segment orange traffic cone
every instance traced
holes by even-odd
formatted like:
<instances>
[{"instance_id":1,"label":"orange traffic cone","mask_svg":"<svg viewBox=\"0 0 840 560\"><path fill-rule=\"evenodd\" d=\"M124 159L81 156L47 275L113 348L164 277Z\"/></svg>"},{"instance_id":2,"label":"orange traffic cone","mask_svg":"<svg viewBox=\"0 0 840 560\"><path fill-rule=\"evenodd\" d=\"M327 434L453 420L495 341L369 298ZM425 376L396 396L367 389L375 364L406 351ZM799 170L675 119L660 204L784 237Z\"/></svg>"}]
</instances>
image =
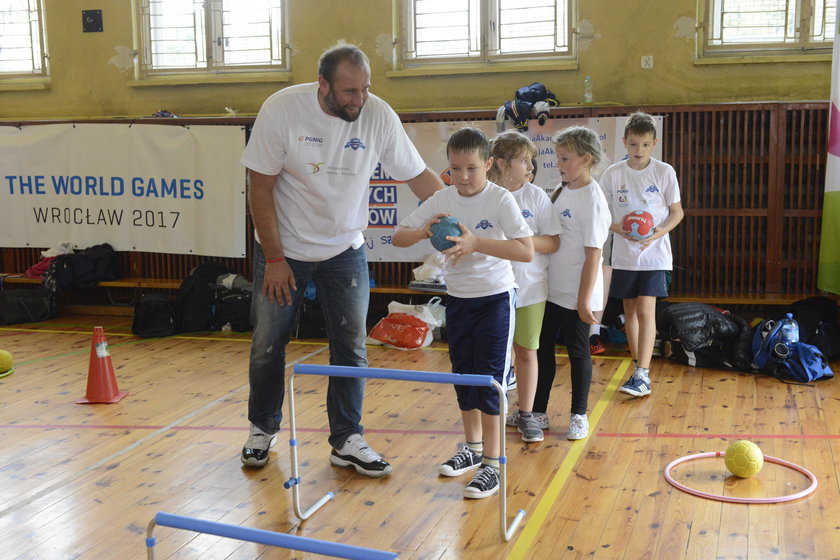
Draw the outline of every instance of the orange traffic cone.
<instances>
[{"instance_id":1,"label":"orange traffic cone","mask_svg":"<svg viewBox=\"0 0 840 560\"><path fill-rule=\"evenodd\" d=\"M92 341L86 394L84 398L76 401L77 404L111 403L116 403L127 395L129 391L119 391L114 370L108 350L103 327L98 326L94 328Z\"/></svg>"}]
</instances>

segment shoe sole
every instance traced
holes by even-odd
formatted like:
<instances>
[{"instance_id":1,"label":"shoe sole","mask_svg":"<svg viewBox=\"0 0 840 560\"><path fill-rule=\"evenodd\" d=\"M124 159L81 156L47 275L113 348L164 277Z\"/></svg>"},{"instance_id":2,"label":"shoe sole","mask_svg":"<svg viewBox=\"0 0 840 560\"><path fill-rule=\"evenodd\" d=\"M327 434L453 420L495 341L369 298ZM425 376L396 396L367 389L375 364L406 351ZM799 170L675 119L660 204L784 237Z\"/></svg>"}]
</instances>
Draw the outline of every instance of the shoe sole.
<instances>
[{"instance_id":1,"label":"shoe sole","mask_svg":"<svg viewBox=\"0 0 840 560\"><path fill-rule=\"evenodd\" d=\"M530 437L526 437L525 433L523 433L520 429L519 431L523 442L531 443L534 442L540 442L544 441L544 436L542 433L538 436Z\"/></svg>"},{"instance_id":2,"label":"shoe sole","mask_svg":"<svg viewBox=\"0 0 840 560\"><path fill-rule=\"evenodd\" d=\"M571 441L576 441L581 440L586 438L590 434L586 433L588 434L581 436L574 436L570 434L567 434L567 439Z\"/></svg>"},{"instance_id":3,"label":"shoe sole","mask_svg":"<svg viewBox=\"0 0 840 560\"><path fill-rule=\"evenodd\" d=\"M247 458L240 454L240 459L244 466L256 468L260 468L266 465L269 459L268 451L269 450L276 445L277 439L277 435L275 434L270 441L266 456L266 458L262 460L258 460L253 457L249 457Z\"/></svg>"},{"instance_id":4,"label":"shoe sole","mask_svg":"<svg viewBox=\"0 0 840 560\"><path fill-rule=\"evenodd\" d=\"M330 463L335 466L342 467L353 467L357 473L365 475L372 478L380 478L391 474L392 468L390 465L381 471L377 471L369 470L351 461L343 459L334 455L330 455Z\"/></svg>"},{"instance_id":5,"label":"shoe sole","mask_svg":"<svg viewBox=\"0 0 840 560\"><path fill-rule=\"evenodd\" d=\"M478 468L481 464L476 464L462 469L456 470L452 469L445 465L440 465L438 469L438 473L443 476L450 477L455 477L460 476L470 471Z\"/></svg>"},{"instance_id":6,"label":"shoe sole","mask_svg":"<svg viewBox=\"0 0 840 560\"><path fill-rule=\"evenodd\" d=\"M463 492L463 497L470 499L480 499L492 496L498 492L500 486L497 486L491 490L486 491L482 492L477 492L469 491L465 488Z\"/></svg>"}]
</instances>

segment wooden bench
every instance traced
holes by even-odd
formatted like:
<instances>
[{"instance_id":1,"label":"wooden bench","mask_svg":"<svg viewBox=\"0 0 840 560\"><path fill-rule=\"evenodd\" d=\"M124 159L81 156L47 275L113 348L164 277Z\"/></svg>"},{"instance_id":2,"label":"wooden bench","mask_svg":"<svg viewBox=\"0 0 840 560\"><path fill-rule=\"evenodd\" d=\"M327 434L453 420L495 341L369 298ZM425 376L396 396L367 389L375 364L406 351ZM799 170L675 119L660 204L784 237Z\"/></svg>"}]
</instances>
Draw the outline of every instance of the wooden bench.
<instances>
[{"instance_id":1,"label":"wooden bench","mask_svg":"<svg viewBox=\"0 0 840 560\"><path fill-rule=\"evenodd\" d=\"M755 294L734 294L719 296L721 295L701 294L680 294L667 297L665 301L676 303L695 302L722 305L788 305L800 300L819 295L820 294L777 294L773 295Z\"/></svg>"}]
</instances>

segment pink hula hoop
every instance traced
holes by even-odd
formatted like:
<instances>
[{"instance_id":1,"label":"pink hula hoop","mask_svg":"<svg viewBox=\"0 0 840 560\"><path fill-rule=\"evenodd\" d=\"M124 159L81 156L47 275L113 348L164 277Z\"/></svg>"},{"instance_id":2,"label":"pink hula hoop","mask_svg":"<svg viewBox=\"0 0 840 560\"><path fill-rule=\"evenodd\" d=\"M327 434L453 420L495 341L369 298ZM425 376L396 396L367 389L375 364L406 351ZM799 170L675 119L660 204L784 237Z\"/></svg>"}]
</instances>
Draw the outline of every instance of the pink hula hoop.
<instances>
[{"instance_id":1,"label":"pink hula hoop","mask_svg":"<svg viewBox=\"0 0 840 560\"><path fill-rule=\"evenodd\" d=\"M725 452L718 451L701 453L684 456L673 461L664 469L664 476L671 485L685 492L708 499L734 503L759 504L779 503L795 500L807 496L816 490L818 482L815 476L808 470L791 462L765 455L764 460L768 462L778 464L794 470L802 474L811 480L811 485L804 490L787 496L763 498L740 498L706 493L688 487L676 481L671 475L672 468L684 462L703 458L724 456Z\"/></svg>"}]
</instances>

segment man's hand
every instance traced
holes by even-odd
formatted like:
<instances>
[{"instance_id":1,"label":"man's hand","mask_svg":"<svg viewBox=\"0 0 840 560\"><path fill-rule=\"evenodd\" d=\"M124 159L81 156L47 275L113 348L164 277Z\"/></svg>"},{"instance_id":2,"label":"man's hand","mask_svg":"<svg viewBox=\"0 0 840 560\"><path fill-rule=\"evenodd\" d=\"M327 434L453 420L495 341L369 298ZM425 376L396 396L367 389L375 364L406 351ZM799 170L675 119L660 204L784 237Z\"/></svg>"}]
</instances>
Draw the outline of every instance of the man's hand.
<instances>
[{"instance_id":1,"label":"man's hand","mask_svg":"<svg viewBox=\"0 0 840 560\"><path fill-rule=\"evenodd\" d=\"M283 261L272 263L266 263L262 288L262 293L267 296L271 303L277 303L281 305L292 305L292 291L296 291L297 289L293 272L287 262Z\"/></svg>"}]
</instances>

